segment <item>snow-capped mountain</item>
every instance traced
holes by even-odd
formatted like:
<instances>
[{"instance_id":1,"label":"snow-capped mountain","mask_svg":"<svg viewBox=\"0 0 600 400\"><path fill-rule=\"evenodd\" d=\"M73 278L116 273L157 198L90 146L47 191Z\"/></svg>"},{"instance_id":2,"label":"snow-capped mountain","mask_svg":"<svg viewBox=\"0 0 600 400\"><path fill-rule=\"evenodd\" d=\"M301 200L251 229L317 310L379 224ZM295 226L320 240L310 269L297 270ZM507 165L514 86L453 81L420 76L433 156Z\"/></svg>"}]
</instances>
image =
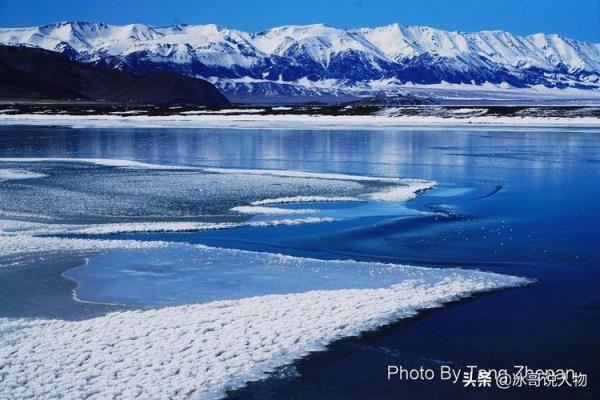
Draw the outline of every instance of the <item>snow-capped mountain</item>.
<instances>
[{"instance_id":1,"label":"snow-capped mountain","mask_svg":"<svg viewBox=\"0 0 600 400\"><path fill-rule=\"evenodd\" d=\"M102 23L63 22L40 27L0 29L0 43L10 45L30 45L64 53L76 60L137 72L166 69L206 79L216 84L227 93L240 95L343 94L395 90L405 84L422 85L446 83L480 85L496 84L505 87L543 86L549 88L572 88L598 90L600 86L600 44L573 40L554 34L519 36L503 31L487 31L472 33L450 32L419 26L406 27L395 24L378 28L340 29L322 25L284 26L257 33L251 33L210 25L179 25L167 27L153 27L141 24L115 26Z\"/></svg>"}]
</instances>

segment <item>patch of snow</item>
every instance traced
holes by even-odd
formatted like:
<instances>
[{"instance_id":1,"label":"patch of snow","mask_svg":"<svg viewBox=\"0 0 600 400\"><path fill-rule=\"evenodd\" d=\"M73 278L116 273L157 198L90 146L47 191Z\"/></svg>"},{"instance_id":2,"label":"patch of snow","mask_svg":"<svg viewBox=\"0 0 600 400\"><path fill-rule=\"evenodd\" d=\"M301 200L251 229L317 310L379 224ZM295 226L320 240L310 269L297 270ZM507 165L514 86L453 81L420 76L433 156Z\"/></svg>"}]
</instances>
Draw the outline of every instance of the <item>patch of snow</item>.
<instances>
[{"instance_id":1,"label":"patch of snow","mask_svg":"<svg viewBox=\"0 0 600 400\"><path fill-rule=\"evenodd\" d=\"M288 170L249 169L221 168L204 168L204 172L209 172L227 174L237 174L260 175L264 175L282 177L306 178L323 179L327 180L358 181L397 183L401 179L395 178L370 176L354 175L334 173L320 173L304 171Z\"/></svg>"},{"instance_id":2,"label":"patch of snow","mask_svg":"<svg viewBox=\"0 0 600 400\"><path fill-rule=\"evenodd\" d=\"M486 116L471 116L459 118L451 118L435 116L401 115L390 117L379 115L316 115L309 118L305 115L292 114L262 115L205 115L137 116L91 115L44 115L22 114L14 115L0 114L0 125L31 125L35 126L54 125L81 128L115 128L130 127L163 128L169 127L186 128L279 129L303 130L308 129L357 129L366 130L389 129L430 129L434 127L442 127L448 129L471 127L518 126L524 128L572 127L595 128L600 124L600 117L548 117L526 116L520 117Z\"/></svg>"},{"instance_id":3,"label":"patch of snow","mask_svg":"<svg viewBox=\"0 0 600 400\"><path fill-rule=\"evenodd\" d=\"M448 109L451 113L456 114L481 115L487 113L487 109L473 108L461 108L459 109Z\"/></svg>"},{"instance_id":4,"label":"patch of snow","mask_svg":"<svg viewBox=\"0 0 600 400\"><path fill-rule=\"evenodd\" d=\"M189 111L185 111L178 113L181 115L198 115L207 114L207 111L203 110L193 110Z\"/></svg>"},{"instance_id":5,"label":"patch of snow","mask_svg":"<svg viewBox=\"0 0 600 400\"><path fill-rule=\"evenodd\" d=\"M211 230L228 229L244 226L244 223L228 223L186 222L167 221L163 222L134 222L112 223L90 225L55 231L55 234L75 234L100 235L121 233L154 232L187 232Z\"/></svg>"},{"instance_id":6,"label":"patch of snow","mask_svg":"<svg viewBox=\"0 0 600 400\"><path fill-rule=\"evenodd\" d=\"M289 225L287 226L296 225L314 223L318 223L333 222L337 220L331 217L307 217L305 218L296 218L280 219L265 221L253 221L246 223L249 226L259 227L262 226L270 226Z\"/></svg>"},{"instance_id":7,"label":"patch of snow","mask_svg":"<svg viewBox=\"0 0 600 400\"><path fill-rule=\"evenodd\" d=\"M355 197L345 196L293 196L291 197L287 197L268 199L261 200L252 202L251 205L256 206L278 204L301 203L328 202L350 202L363 201L360 199Z\"/></svg>"},{"instance_id":8,"label":"patch of snow","mask_svg":"<svg viewBox=\"0 0 600 400\"><path fill-rule=\"evenodd\" d=\"M267 220L241 222L237 223L231 222L220 222L216 223L202 222L178 222L174 221L160 222L134 222L114 223L83 225L61 225L57 224L40 226L35 229L36 234L56 235L71 234L100 235L122 233L176 232L189 232L213 230L230 229L244 227L262 227L286 225L294 225L314 223L333 222L335 219L328 217L308 217L304 218L290 218ZM295 214L286 212L280 214Z\"/></svg>"},{"instance_id":9,"label":"patch of snow","mask_svg":"<svg viewBox=\"0 0 600 400\"><path fill-rule=\"evenodd\" d=\"M16 158L0 158L0 162L15 162L13 163L21 162L26 163L51 162L87 163L102 166L121 168L144 169L153 169L164 170L175 169L173 170L189 169L198 170L198 168L184 166L166 165L162 165L152 164L130 160L93 158L31 158L23 157L19 158L15 157Z\"/></svg>"},{"instance_id":10,"label":"patch of snow","mask_svg":"<svg viewBox=\"0 0 600 400\"><path fill-rule=\"evenodd\" d=\"M316 213L319 211L315 209L290 209L274 207L268 207L252 205L250 206L238 206L231 209L233 211L244 214L257 214L274 215L278 215L309 214Z\"/></svg>"},{"instance_id":11,"label":"patch of snow","mask_svg":"<svg viewBox=\"0 0 600 400\"><path fill-rule=\"evenodd\" d=\"M110 112L107 114L112 115L135 115L147 113L147 111L145 110L130 110L126 111Z\"/></svg>"},{"instance_id":12,"label":"patch of snow","mask_svg":"<svg viewBox=\"0 0 600 400\"><path fill-rule=\"evenodd\" d=\"M0 235L0 256L7 257L24 254L41 253L76 252L96 251L123 248L150 248L163 247L169 245L165 242L157 241L114 240L96 240L50 237L40 237L19 234L17 235Z\"/></svg>"},{"instance_id":13,"label":"patch of snow","mask_svg":"<svg viewBox=\"0 0 600 400\"><path fill-rule=\"evenodd\" d=\"M415 198L421 192L432 188L437 185L437 182L424 180L412 179L404 179L403 182L406 185L393 187L380 192L373 193L368 196L371 200L379 201L400 202L411 200Z\"/></svg>"},{"instance_id":14,"label":"patch of snow","mask_svg":"<svg viewBox=\"0 0 600 400\"><path fill-rule=\"evenodd\" d=\"M264 109L223 109L219 110L215 110L213 111L209 110L205 110L185 111L180 113L180 115L189 115L216 114L214 115L223 114L227 115L230 114L254 114L261 113L265 111Z\"/></svg>"},{"instance_id":15,"label":"patch of snow","mask_svg":"<svg viewBox=\"0 0 600 400\"><path fill-rule=\"evenodd\" d=\"M13 180L33 179L38 178L46 177L48 175L33 172L29 171L13 169L0 169L0 182L4 181Z\"/></svg>"}]
</instances>

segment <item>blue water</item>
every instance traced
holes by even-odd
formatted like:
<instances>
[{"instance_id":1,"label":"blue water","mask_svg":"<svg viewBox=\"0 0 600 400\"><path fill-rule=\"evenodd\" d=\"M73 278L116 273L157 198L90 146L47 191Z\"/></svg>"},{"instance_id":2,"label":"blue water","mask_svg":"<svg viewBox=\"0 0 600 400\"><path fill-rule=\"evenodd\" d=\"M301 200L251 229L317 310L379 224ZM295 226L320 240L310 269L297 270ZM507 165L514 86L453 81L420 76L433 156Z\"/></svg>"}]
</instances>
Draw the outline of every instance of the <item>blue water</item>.
<instances>
[{"instance_id":1,"label":"blue water","mask_svg":"<svg viewBox=\"0 0 600 400\"><path fill-rule=\"evenodd\" d=\"M324 224L187 233L118 235L140 239L158 239L327 259L348 259L389 262L424 266L473 268L536 278L538 283L526 288L501 292L458 303L419 318L397 324L358 338L346 339L332 345L327 352L317 353L295 363L292 373L280 373L230 394L231 398L252 399L278 398L319 399L547 398L600 399L600 343L600 228L600 130L508 130L329 131L193 130L162 129L114 130L0 127L0 157L96 157L132 159L156 163L229 167L288 169L431 179L440 182L440 186L407 204L411 210L443 212L443 216L422 215L388 205L378 210L375 205L344 205L345 220ZM524 364L537 368L571 368L588 374L588 389L538 389L498 392L488 389L466 390L450 383L386 382L386 370L388 363L416 367L437 367L440 362L460 366L475 364L492 369ZM340 205L331 204L321 206L335 211Z\"/></svg>"}]
</instances>

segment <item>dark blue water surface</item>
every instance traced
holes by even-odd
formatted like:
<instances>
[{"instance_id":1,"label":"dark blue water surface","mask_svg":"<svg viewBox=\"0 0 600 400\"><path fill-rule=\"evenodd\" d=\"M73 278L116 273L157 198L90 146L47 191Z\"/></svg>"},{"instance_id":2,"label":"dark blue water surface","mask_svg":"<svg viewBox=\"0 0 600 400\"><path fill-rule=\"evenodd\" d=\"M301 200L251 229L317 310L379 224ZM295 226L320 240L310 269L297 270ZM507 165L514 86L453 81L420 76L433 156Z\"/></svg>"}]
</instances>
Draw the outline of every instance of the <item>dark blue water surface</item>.
<instances>
[{"instance_id":1,"label":"dark blue water surface","mask_svg":"<svg viewBox=\"0 0 600 400\"><path fill-rule=\"evenodd\" d=\"M421 178L439 181L441 186L408 203L415 210L444 210L445 217L421 215L399 218L391 211L334 223L270 228L252 228L194 233L119 236L177 241L329 259L348 259L391 262L424 266L473 268L536 278L539 282L526 288L504 291L461 302L356 338L345 339L331 345L327 352L315 353L282 370L266 381L250 383L247 387L229 394L235 399L374 399L543 398L600 399L600 130L520 130L516 128L497 130L301 131L182 129L90 129L4 127L0 129L0 157L87 157L132 159L156 163L231 167L283 169ZM539 368L571 368L588 374L587 389L512 389L500 392L489 389L465 389L447 382L414 382L386 381L387 364L438 369L441 363L459 368L470 364L486 368L509 368L516 364Z\"/></svg>"}]
</instances>

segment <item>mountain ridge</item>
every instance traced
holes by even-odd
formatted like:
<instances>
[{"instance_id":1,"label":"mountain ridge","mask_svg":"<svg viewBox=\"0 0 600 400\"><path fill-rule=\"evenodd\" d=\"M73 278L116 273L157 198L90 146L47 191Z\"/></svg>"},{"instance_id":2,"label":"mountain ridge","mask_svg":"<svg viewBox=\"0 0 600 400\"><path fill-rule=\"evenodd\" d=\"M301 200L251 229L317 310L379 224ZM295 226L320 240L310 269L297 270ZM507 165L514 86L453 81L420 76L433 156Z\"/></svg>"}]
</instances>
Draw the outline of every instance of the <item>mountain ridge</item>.
<instances>
[{"instance_id":1,"label":"mountain ridge","mask_svg":"<svg viewBox=\"0 0 600 400\"><path fill-rule=\"evenodd\" d=\"M25 101L109 102L123 104L152 104L156 105L185 104L219 106L230 105L229 101L210 83L199 79L181 75L170 71L162 71L139 75L124 71L103 69L93 65L75 61L63 54L43 49L32 47L0 45L0 100Z\"/></svg>"},{"instance_id":2,"label":"mountain ridge","mask_svg":"<svg viewBox=\"0 0 600 400\"><path fill-rule=\"evenodd\" d=\"M447 31L426 27L395 24L372 28L341 29L322 24L302 25L286 25L252 33L216 25L179 25L159 27L142 24L114 25L76 21L65 21L38 27L18 28L0 28L0 43L11 45L30 45L62 53L75 60L138 73L162 70L168 70L209 80L230 95L369 94L388 91L396 92L405 84L426 85L446 83L477 85L492 84L518 88L542 87L600 90L600 44L570 39L557 34L536 34L521 36L498 30L474 32Z\"/></svg>"}]
</instances>

